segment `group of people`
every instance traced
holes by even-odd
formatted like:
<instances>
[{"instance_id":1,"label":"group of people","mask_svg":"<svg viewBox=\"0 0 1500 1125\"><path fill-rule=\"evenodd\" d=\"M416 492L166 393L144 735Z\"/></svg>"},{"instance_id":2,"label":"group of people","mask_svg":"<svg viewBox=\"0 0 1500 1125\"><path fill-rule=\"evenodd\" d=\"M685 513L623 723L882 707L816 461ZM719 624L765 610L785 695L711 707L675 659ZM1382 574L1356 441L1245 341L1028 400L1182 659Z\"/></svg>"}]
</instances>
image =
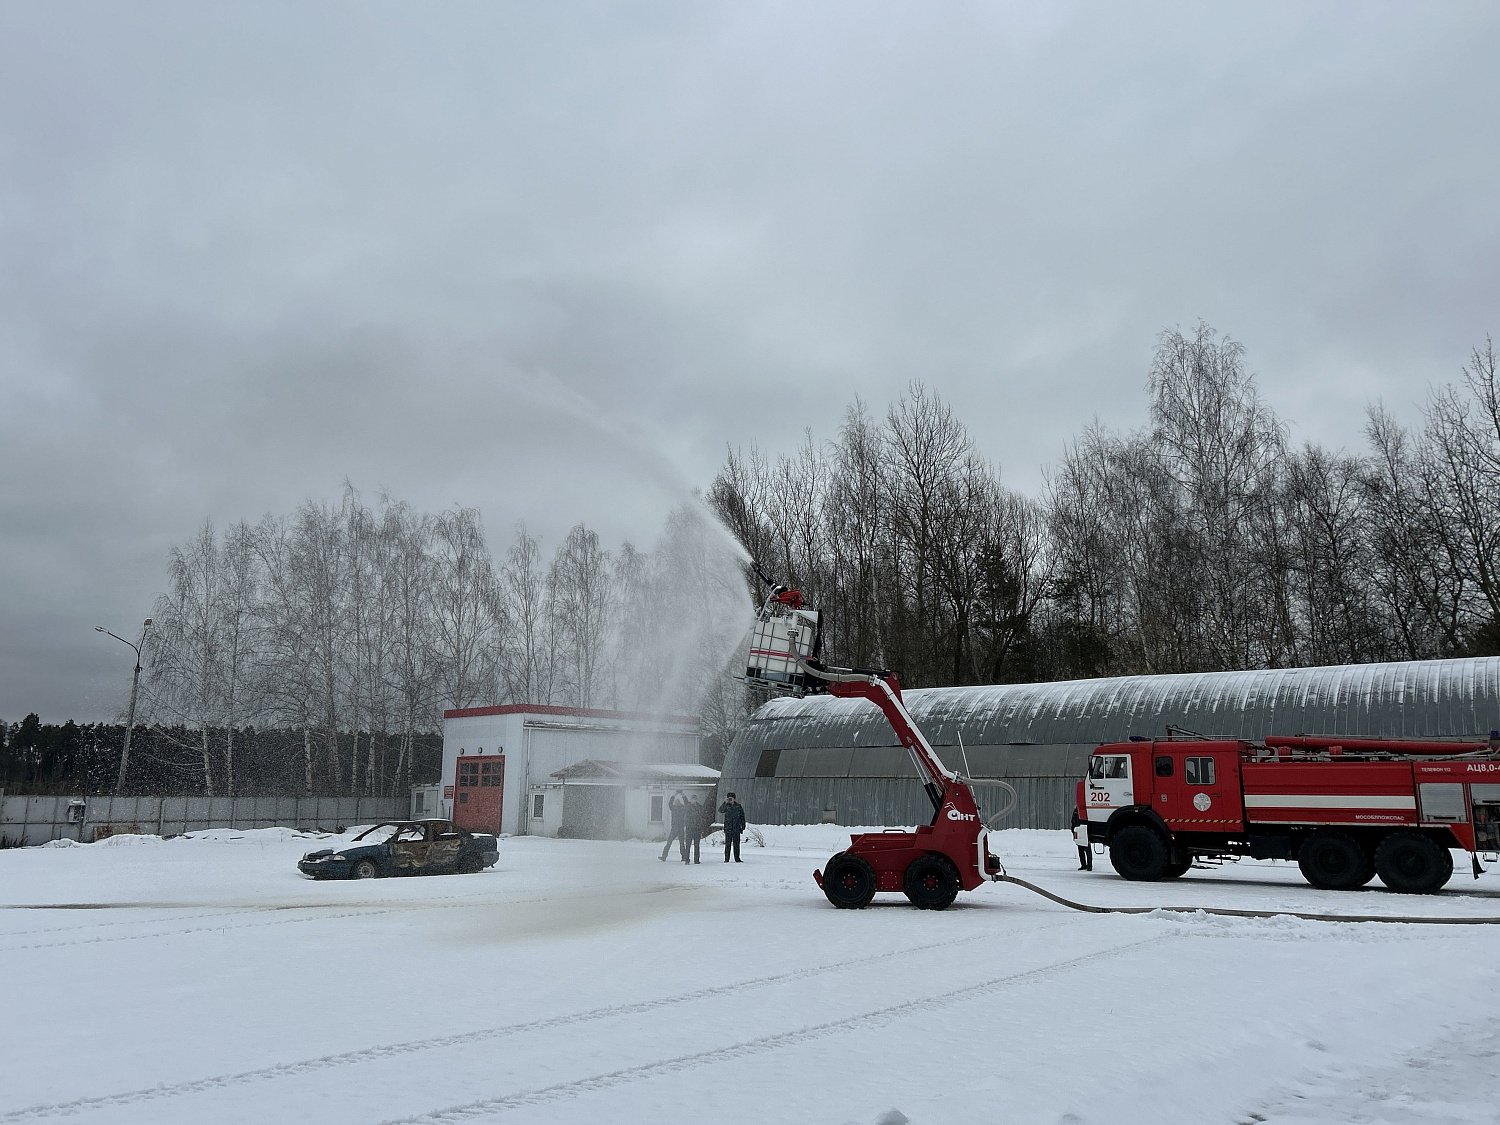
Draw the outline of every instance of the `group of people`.
<instances>
[{"instance_id":1,"label":"group of people","mask_svg":"<svg viewBox=\"0 0 1500 1125\"><path fill-rule=\"evenodd\" d=\"M664 862L676 842L683 863L700 863L702 838L710 833L714 822L715 811L711 800L690 796L679 788L668 801L669 834L659 857ZM746 814L731 791L716 810L722 821L724 836L724 862L742 862L740 855L740 840L746 826Z\"/></svg>"}]
</instances>

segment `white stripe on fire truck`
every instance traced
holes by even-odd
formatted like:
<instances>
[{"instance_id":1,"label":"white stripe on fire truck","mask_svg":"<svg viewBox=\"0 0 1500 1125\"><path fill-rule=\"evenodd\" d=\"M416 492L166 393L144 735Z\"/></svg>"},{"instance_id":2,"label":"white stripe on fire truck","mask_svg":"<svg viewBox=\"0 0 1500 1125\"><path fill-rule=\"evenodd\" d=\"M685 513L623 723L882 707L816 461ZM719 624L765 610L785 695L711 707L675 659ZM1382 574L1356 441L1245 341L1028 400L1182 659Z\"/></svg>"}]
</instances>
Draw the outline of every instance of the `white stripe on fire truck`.
<instances>
[{"instance_id":1,"label":"white stripe on fire truck","mask_svg":"<svg viewBox=\"0 0 1500 1125\"><path fill-rule=\"evenodd\" d=\"M1393 795L1266 794L1245 794L1244 805L1248 808L1297 808L1384 809L1415 810L1416 804L1414 796Z\"/></svg>"}]
</instances>

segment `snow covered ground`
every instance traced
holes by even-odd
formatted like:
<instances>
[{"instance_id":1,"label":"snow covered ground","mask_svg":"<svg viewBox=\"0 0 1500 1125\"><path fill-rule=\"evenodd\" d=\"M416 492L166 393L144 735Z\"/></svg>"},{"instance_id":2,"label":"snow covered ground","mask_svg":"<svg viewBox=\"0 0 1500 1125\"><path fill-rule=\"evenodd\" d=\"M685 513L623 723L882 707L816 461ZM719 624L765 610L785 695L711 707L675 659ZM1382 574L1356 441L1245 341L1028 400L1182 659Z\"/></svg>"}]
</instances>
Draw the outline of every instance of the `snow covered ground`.
<instances>
[{"instance_id":1,"label":"snow covered ground","mask_svg":"<svg viewBox=\"0 0 1500 1125\"><path fill-rule=\"evenodd\" d=\"M984 886L942 913L917 912L900 896L880 895L867 911L834 911L809 877L847 838L848 828L770 826L742 864L657 862L658 844L502 838L500 865L479 875L315 884L296 873L295 860L321 840L285 830L205 833L173 840L129 836L92 845L0 851L0 1123L65 1119L83 1122L246 1122L793 1123L884 1125L978 1122L1092 1125L1340 1122L1491 1123L1500 1118L1499 927L1337 923L1157 913L1141 916L1077 914L1012 885ZM1474 883L1464 867L1436 898L1316 892L1288 864L1246 863L1159 885L1124 883L1103 862L1080 874L1065 832L1001 832L994 843L1011 872L1081 902L1500 917L1500 872Z\"/></svg>"}]
</instances>

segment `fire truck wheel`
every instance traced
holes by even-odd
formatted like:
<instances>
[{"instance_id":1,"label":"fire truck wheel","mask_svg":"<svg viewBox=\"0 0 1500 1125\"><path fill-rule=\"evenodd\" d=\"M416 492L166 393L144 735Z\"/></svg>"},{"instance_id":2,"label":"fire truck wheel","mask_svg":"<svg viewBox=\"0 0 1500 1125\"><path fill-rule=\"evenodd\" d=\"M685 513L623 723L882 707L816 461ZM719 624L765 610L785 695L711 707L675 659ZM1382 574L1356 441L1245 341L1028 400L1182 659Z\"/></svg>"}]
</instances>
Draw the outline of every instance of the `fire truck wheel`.
<instances>
[{"instance_id":1,"label":"fire truck wheel","mask_svg":"<svg viewBox=\"0 0 1500 1125\"><path fill-rule=\"evenodd\" d=\"M1308 883L1321 889L1352 890L1364 885L1370 878L1369 859L1358 843L1346 833L1325 830L1312 833L1301 846L1298 856L1299 869Z\"/></svg>"},{"instance_id":2,"label":"fire truck wheel","mask_svg":"<svg viewBox=\"0 0 1500 1125\"><path fill-rule=\"evenodd\" d=\"M1376 872L1387 888L1400 893L1433 893L1441 889L1453 874L1452 853L1418 832L1393 832L1380 842L1375 853Z\"/></svg>"},{"instance_id":3,"label":"fire truck wheel","mask_svg":"<svg viewBox=\"0 0 1500 1125\"><path fill-rule=\"evenodd\" d=\"M1192 866L1192 857L1177 861L1172 861L1168 863L1163 872L1163 878L1174 879L1183 876Z\"/></svg>"},{"instance_id":4,"label":"fire truck wheel","mask_svg":"<svg viewBox=\"0 0 1500 1125\"><path fill-rule=\"evenodd\" d=\"M952 863L944 857L928 855L917 858L907 868L904 877L904 891L911 903L919 909L940 910L947 908L955 899L960 888L959 876Z\"/></svg>"},{"instance_id":5,"label":"fire truck wheel","mask_svg":"<svg viewBox=\"0 0 1500 1125\"><path fill-rule=\"evenodd\" d=\"M825 868L823 887L825 895L834 906L843 909L860 909L866 907L873 898L876 888L876 876L870 864L861 857L840 853L832 857Z\"/></svg>"},{"instance_id":6,"label":"fire truck wheel","mask_svg":"<svg viewBox=\"0 0 1500 1125\"><path fill-rule=\"evenodd\" d=\"M1166 873L1170 858L1167 843L1157 831L1143 825L1130 825L1115 834L1109 845L1111 865L1124 879L1136 881L1159 881Z\"/></svg>"}]
</instances>

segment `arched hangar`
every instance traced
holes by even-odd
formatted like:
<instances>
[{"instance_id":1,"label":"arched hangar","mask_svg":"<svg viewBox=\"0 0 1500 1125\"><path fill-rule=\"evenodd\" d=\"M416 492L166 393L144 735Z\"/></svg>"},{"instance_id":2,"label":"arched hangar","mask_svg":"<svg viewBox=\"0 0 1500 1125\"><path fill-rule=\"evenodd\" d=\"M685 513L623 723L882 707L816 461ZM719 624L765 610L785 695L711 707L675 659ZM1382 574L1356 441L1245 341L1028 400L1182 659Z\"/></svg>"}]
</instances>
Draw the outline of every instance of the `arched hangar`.
<instances>
[{"instance_id":1,"label":"arched hangar","mask_svg":"<svg viewBox=\"0 0 1500 1125\"><path fill-rule=\"evenodd\" d=\"M1273 734L1475 740L1500 727L1500 656L1327 667L1125 677L1050 683L910 690L903 693L909 712L948 766L975 779L1004 779L1020 794L1015 809L995 827L1057 828L1066 826L1076 784L1095 746L1136 736L1164 738L1170 725L1209 737L1257 739ZM847 825L905 825L927 822L932 815L909 758L879 711L867 701L817 696L773 698L753 714L727 750L720 787L736 792L754 820L762 824L834 822ZM998 808L1000 792L976 787L983 808Z\"/></svg>"}]
</instances>

